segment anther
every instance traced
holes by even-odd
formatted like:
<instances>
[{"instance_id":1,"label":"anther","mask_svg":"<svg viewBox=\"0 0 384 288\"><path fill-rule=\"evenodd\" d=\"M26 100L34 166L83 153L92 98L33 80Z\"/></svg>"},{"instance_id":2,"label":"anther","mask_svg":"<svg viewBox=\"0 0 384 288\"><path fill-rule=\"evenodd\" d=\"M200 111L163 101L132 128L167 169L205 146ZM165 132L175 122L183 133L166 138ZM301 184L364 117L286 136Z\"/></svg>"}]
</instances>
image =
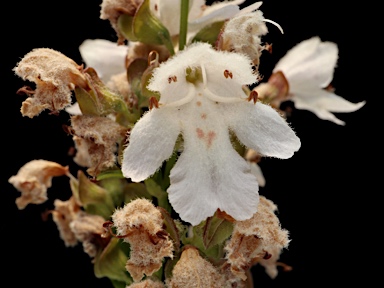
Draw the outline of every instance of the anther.
<instances>
[{"instance_id":1,"label":"anther","mask_svg":"<svg viewBox=\"0 0 384 288\"><path fill-rule=\"evenodd\" d=\"M232 72L228 71L230 70L224 70L224 74L225 78L226 78L230 77L232 80L233 76Z\"/></svg>"},{"instance_id":2,"label":"anther","mask_svg":"<svg viewBox=\"0 0 384 288\"><path fill-rule=\"evenodd\" d=\"M265 252L265 256L264 254L263 259L265 259L266 260L271 258L272 256L273 255L267 252Z\"/></svg>"},{"instance_id":3,"label":"anther","mask_svg":"<svg viewBox=\"0 0 384 288\"><path fill-rule=\"evenodd\" d=\"M159 108L159 103L156 97L153 96L149 98L149 109L151 110L153 107L158 108Z\"/></svg>"},{"instance_id":4,"label":"anther","mask_svg":"<svg viewBox=\"0 0 384 288\"><path fill-rule=\"evenodd\" d=\"M272 53L272 44L266 43L263 48L264 48L264 50L268 51L271 55Z\"/></svg>"},{"instance_id":5,"label":"anther","mask_svg":"<svg viewBox=\"0 0 384 288\"><path fill-rule=\"evenodd\" d=\"M168 83L171 83L173 80L173 82L177 82L177 76L175 75L171 76L169 76L168 79Z\"/></svg>"},{"instance_id":6,"label":"anther","mask_svg":"<svg viewBox=\"0 0 384 288\"><path fill-rule=\"evenodd\" d=\"M256 90L252 90L249 95L247 99L249 101L253 101L254 103L255 104L256 104L258 97L258 92Z\"/></svg>"}]
</instances>

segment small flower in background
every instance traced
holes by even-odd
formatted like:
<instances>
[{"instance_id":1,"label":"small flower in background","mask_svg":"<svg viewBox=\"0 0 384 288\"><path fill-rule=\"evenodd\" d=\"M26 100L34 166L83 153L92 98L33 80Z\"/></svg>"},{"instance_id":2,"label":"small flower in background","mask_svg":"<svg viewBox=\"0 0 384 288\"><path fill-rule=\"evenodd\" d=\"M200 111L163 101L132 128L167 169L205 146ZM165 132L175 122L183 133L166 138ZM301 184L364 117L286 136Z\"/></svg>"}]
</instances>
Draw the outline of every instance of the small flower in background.
<instances>
[{"instance_id":1,"label":"small flower in background","mask_svg":"<svg viewBox=\"0 0 384 288\"><path fill-rule=\"evenodd\" d=\"M259 93L260 98L271 98L277 107L282 102L289 100L293 101L296 108L311 111L318 117L324 120L328 120L340 125L345 125L345 123L336 117L332 112L338 113L353 112L364 106L365 101L357 103L352 103L337 95L327 89L332 79L338 56L338 49L336 44L331 42L322 42L319 37L313 37L298 44L286 53L286 55L278 61L268 82L260 84L255 90Z\"/></svg>"},{"instance_id":2,"label":"small flower in background","mask_svg":"<svg viewBox=\"0 0 384 288\"><path fill-rule=\"evenodd\" d=\"M153 109L143 116L135 125L130 134L129 143L123 154L122 171L124 176L135 182L139 182L154 174L165 160L173 154L176 141L181 132L184 141L182 152L171 172L170 179L171 184L167 191L170 203L183 220L195 225L212 215L219 209L225 212L237 220L249 219L256 211L258 203L258 185L256 177L250 173L250 167L243 158L232 147L228 130L232 131L243 144L257 151L262 155L285 159L290 157L300 148L300 140L286 122L274 109L260 102L254 103L249 101L248 97L243 90L243 85L256 83L256 76L253 72L250 59L240 54L214 51L209 44L195 43L156 69L148 87L151 91L158 91L161 96L158 109Z\"/></svg>"},{"instance_id":3,"label":"small flower in background","mask_svg":"<svg viewBox=\"0 0 384 288\"><path fill-rule=\"evenodd\" d=\"M218 1L211 4L213 5L206 5L206 0L191 0L188 17L188 30L187 43L199 30L216 22L223 22L237 15L241 12L247 11L249 12L257 9L261 6L262 2L257 2L242 9L238 6L245 2L245 0L234 0L218 2ZM172 38L173 37L179 35L180 17L173 17L180 14L180 0L156 0L151 2L151 7L152 11L168 30Z\"/></svg>"},{"instance_id":4,"label":"small flower in background","mask_svg":"<svg viewBox=\"0 0 384 288\"><path fill-rule=\"evenodd\" d=\"M125 63L125 59L127 55L128 47L127 45L118 45L114 42L108 40L102 39L86 39L79 47L79 49L81 56L87 67L91 67L95 69L99 77L104 83L108 83L112 76L119 74L126 71ZM100 57L101 54L104 57Z\"/></svg>"}]
</instances>

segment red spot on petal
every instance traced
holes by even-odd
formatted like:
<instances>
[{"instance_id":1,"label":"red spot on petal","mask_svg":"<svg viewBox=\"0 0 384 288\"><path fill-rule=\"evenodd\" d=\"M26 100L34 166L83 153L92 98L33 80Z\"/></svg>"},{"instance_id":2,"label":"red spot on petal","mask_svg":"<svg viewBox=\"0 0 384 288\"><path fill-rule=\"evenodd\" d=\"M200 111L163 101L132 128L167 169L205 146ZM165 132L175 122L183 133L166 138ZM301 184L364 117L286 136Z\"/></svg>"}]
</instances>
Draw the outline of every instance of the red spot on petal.
<instances>
[{"instance_id":1,"label":"red spot on petal","mask_svg":"<svg viewBox=\"0 0 384 288\"><path fill-rule=\"evenodd\" d=\"M206 113L202 113L201 116L202 119L206 119L207 118L207 114Z\"/></svg>"},{"instance_id":2,"label":"red spot on petal","mask_svg":"<svg viewBox=\"0 0 384 288\"><path fill-rule=\"evenodd\" d=\"M205 138L204 137L204 133L202 129L198 128L196 128L196 132L199 139Z\"/></svg>"},{"instance_id":3,"label":"red spot on petal","mask_svg":"<svg viewBox=\"0 0 384 288\"><path fill-rule=\"evenodd\" d=\"M214 131L210 131L208 132L207 141L207 145L209 148L212 144L212 143L216 136L216 133Z\"/></svg>"},{"instance_id":4,"label":"red spot on petal","mask_svg":"<svg viewBox=\"0 0 384 288\"><path fill-rule=\"evenodd\" d=\"M213 131L208 131L208 132L206 135L203 130L199 128L197 128L196 131L198 138L203 140L205 141L208 148L211 146L213 141L216 137L216 133Z\"/></svg>"},{"instance_id":5,"label":"red spot on petal","mask_svg":"<svg viewBox=\"0 0 384 288\"><path fill-rule=\"evenodd\" d=\"M197 106L201 106L203 104L199 101L197 101L196 104Z\"/></svg>"}]
</instances>

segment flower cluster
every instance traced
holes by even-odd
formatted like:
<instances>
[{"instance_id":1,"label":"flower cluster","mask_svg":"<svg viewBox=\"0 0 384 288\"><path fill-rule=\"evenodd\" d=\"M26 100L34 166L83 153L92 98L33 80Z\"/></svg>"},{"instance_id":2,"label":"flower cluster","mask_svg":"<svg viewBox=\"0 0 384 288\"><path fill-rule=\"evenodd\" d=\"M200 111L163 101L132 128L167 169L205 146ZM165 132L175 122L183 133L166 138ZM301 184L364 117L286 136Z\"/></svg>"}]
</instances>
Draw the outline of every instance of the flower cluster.
<instances>
[{"instance_id":1,"label":"flower cluster","mask_svg":"<svg viewBox=\"0 0 384 288\"><path fill-rule=\"evenodd\" d=\"M265 156L288 160L301 148L301 142L280 104L291 100L296 108L311 111L319 118L346 125L331 112L354 112L366 103L351 103L329 89L338 56L337 45L315 36L296 45L276 64L269 79L263 82L259 70L263 53L270 52L270 45L262 40L271 24L283 32L279 24L263 16L260 2L241 8L244 0L223 1L208 5L202 0L103 0L99 18L109 21L117 36L117 43L104 39L86 39L79 48L84 63L77 63L60 52L47 48L36 48L25 55L13 70L17 76L34 83L35 87L24 86L17 91L27 96L21 107L21 115L33 118L47 110L53 115L68 113L70 125L63 124L64 129L72 138L75 151L72 159L77 168L74 172L58 163L42 159L35 159L25 164L9 181L22 195L15 200L19 210L29 205L45 203L53 177L67 176L72 196L66 201L55 199L53 207L48 213L57 226L60 237L66 246L81 244L91 259L96 278L107 277L115 288L140 287L251 287L254 281L250 273L251 266L261 265L272 279L278 276L278 259L290 242L289 232L280 225L275 204L260 193L259 188L267 184L259 163Z\"/></svg>"}]
</instances>

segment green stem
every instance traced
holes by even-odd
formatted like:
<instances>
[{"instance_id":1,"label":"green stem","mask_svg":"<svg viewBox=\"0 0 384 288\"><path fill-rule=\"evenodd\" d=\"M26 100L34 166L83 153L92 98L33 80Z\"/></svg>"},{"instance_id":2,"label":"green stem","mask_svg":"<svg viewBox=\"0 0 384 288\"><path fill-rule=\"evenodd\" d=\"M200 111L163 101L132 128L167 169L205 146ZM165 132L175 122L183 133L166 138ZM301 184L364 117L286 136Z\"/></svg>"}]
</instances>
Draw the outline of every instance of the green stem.
<instances>
[{"instance_id":1,"label":"green stem","mask_svg":"<svg viewBox=\"0 0 384 288\"><path fill-rule=\"evenodd\" d=\"M187 34L188 26L188 22L189 4L189 0L181 0L180 19L179 41L179 49L180 51L183 50L186 43Z\"/></svg>"}]
</instances>

